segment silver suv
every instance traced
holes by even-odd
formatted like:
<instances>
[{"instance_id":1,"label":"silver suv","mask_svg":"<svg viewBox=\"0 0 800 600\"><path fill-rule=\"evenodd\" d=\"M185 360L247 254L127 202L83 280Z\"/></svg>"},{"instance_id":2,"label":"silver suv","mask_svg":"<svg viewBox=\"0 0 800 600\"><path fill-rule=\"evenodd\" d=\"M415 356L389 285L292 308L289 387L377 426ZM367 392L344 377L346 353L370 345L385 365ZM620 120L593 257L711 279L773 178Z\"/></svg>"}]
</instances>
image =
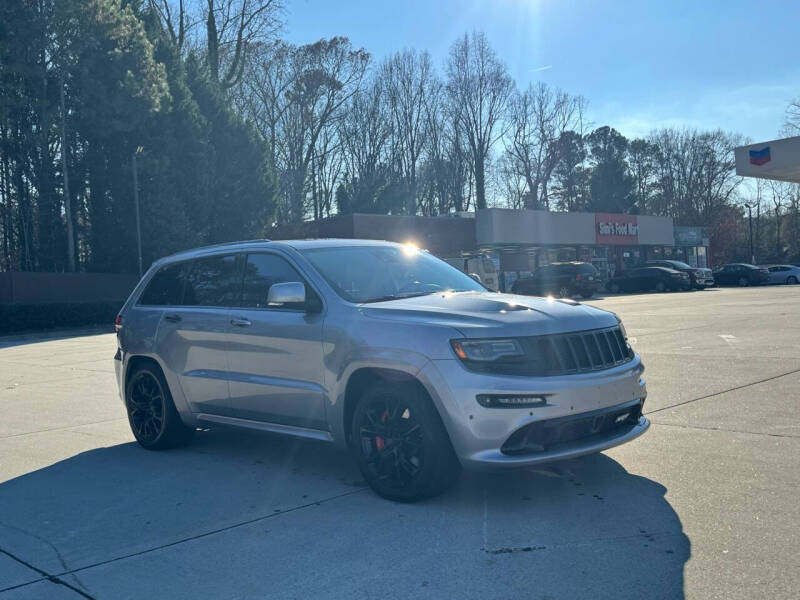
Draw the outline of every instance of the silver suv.
<instances>
[{"instance_id":1,"label":"silver suv","mask_svg":"<svg viewBox=\"0 0 800 600\"><path fill-rule=\"evenodd\" d=\"M569 301L494 293L452 266L413 246L384 242L351 240L245 241L188 251L157 261L140 281L117 318L116 375L133 434L144 448L161 449L187 442L198 427L233 426L333 442L349 448L366 480L380 496L406 502L438 494L455 481L462 467L499 469L516 468L597 452L638 437L650 426L642 411L646 393L642 363L628 343L625 330L615 314Z\"/></svg>"}]
</instances>

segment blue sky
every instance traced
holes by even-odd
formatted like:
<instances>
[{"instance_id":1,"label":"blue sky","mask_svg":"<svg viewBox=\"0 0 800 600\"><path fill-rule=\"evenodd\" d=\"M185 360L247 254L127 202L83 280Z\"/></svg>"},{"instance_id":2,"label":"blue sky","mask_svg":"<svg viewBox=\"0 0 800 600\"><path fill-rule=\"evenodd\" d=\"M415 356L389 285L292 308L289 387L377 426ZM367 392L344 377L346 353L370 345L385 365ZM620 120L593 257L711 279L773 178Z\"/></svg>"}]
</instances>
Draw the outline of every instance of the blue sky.
<instances>
[{"instance_id":1,"label":"blue sky","mask_svg":"<svg viewBox=\"0 0 800 600\"><path fill-rule=\"evenodd\" d=\"M474 29L483 30L520 87L538 79L589 99L590 118L596 125L609 124L629 136L642 135L654 127L680 125L736 131L756 141L774 139L783 123L785 106L793 97L800 96L800 53L798 26L800 22L800 0L701 0L689 1L489 0L287 0L285 37L297 44L335 35L345 35L379 59L399 49L410 47L429 50L440 69L454 38Z\"/></svg>"}]
</instances>

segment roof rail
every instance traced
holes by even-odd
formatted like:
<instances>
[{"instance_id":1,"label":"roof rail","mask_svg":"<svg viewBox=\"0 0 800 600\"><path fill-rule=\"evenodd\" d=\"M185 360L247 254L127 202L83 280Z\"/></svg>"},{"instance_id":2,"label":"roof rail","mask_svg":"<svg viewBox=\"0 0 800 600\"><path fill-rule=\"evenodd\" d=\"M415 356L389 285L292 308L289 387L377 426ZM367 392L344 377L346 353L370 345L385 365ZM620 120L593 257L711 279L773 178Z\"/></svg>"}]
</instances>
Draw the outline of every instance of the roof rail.
<instances>
[{"instance_id":1,"label":"roof rail","mask_svg":"<svg viewBox=\"0 0 800 600\"><path fill-rule=\"evenodd\" d=\"M273 241L265 237L260 239L257 239L234 241L208 245L185 249L160 258L159 260L179 255L188 252L218 248L223 248L229 246L233 246L242 244L270 242Z\"/></svg>"}]
</instances>

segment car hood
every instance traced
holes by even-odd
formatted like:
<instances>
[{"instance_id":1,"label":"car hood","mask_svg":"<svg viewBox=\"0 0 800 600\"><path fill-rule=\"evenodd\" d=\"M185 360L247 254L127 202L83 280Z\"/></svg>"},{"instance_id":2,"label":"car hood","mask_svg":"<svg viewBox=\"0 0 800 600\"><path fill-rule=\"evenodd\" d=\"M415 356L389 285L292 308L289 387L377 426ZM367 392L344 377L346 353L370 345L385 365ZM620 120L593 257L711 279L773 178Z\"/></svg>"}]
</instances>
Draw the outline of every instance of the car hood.
<instances>
[{"instance_id":1,"label":"car hood","mask_svg":"<svg viewBox=\"0 0 800 600\"><path fill-rule=\"evenodd\" d=\"M464 292L460 293L441 293L377 303L359 305L365 317L448 326L458 329L465 337L488 337L527 336L587 330L613 326L619 322L613 313L571 301L487 292Z\"/></svg>"}]
</instances>

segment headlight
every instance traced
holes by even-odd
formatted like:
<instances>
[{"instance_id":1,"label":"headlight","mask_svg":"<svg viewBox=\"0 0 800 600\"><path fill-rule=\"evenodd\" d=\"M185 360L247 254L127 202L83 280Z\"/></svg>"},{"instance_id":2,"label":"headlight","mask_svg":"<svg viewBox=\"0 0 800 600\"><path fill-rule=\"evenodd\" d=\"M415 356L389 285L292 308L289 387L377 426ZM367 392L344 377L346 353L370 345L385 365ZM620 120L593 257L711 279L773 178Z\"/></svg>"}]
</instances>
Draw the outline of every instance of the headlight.
<instances>
[{"instance_id":1,"label":"headlight","mask_svg":"<svg viewBox=\"0 0 800 600\"><path fill-rule=\"evenodd\" d=\"M524 352L518 341L514 339L494 339L490 340L451 340L451 344L455 352L459 358L465 361L476 361L487 362L496 360L503 357L524 356Z\"/></svg>"},{"instance_id":2,"label":"headlight","mask_svg":"<svg viewBox=\"0 0 800 600\"><path fill-rule=\"evenodd\" d=\"M627 333L626 329L624 325L620 319L619 323L619 327L623 337L627 342L628 339Z\"/></svg>"}]
</instances>

